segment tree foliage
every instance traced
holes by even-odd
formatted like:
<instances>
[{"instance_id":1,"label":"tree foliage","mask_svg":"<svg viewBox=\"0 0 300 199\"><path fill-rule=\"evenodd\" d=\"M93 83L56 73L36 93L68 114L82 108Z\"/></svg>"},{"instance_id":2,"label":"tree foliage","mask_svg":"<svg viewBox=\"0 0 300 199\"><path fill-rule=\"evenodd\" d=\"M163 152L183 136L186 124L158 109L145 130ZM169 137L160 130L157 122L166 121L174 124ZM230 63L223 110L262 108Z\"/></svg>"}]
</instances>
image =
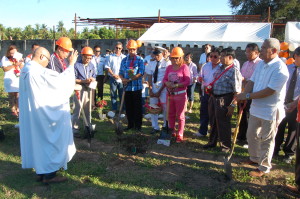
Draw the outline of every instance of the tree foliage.
<instances>
[{"instance_id":1,"label":"tree foliage","mask_svg":"<svg viewBox=\"0 0 300 199\"><path fill-rule=\"evenodd\" d=\"M271 21L273 21L281 19L285 17L285 21L295 21L300 20L300 5L299 0L229 0L228 2L233 11L233 14L244 15L261 15L264 20L268 17L268 9L270 6L270 11Z\"/></svg>"},{"instance_id":2,"label":"tree foliage","mask_svg":"<svg viewBox=\"0 0 300 199\"><path fill-rule=\"evenodd\" d=\"M11 40L9 39L18 40L43 39L58 39L59 37L66 36L72 39L75 39L75 32L74 28L67 30L64 26L63 21L59 21L57 25L53 28L49 28L46 24L35 24L34 26L28 25L23 28L18 27L18 28L5 27L0 23L0 40ZM123 29L118 29L117 32L114 28L108 27L99 27L95 26L92 28L87 28L89 27L84 28L81 32L77 32L77 39L112 39L119 38L117 39L133 38L137 38L143 34L147 29L140 30L140 32L131 30Z\"/></svg>"}]
</instances>

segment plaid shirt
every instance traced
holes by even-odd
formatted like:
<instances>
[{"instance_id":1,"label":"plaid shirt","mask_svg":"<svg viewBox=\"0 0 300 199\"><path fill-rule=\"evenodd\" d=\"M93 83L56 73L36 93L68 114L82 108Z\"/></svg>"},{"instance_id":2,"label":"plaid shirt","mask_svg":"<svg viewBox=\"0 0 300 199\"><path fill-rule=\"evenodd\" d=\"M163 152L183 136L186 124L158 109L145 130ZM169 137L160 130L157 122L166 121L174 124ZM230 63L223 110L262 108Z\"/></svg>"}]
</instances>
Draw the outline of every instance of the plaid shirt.
<instances>
[{"instance_id":1,"label":"plaid shirt","mask_svg":"<svg viewBox=\"0 0 300 199\"><path fill-rule=\"evenodd\" d=\"M216 95L222 95L224 94L237 92L237 93L241 92L242 80L242 76L238 68L235 65L226 72L214 83L213 88L213 94ZM224 66L221 66L214 74L214 78L216 78L225 70Z\"/></svg>"},{"instance_id":2,"label":"plaid shirt","mask_svg":"<svg viewBox=\"0 0 300 199\"><path fill-rule=\"evenodd\" d=\"M142 78L145 68L143 61L143 60L140 56L136 56L136 59L133 64L134 75L141 74L142 76L136 80L130 81L127 85L126 91L136 91L141 90L143 89ZM133 59L128 54L126 57L122 59L119 75L122 75L123 77L124 78L129 79L128 71L130 66L130 64Z\"/></svg>"}]
</instances>

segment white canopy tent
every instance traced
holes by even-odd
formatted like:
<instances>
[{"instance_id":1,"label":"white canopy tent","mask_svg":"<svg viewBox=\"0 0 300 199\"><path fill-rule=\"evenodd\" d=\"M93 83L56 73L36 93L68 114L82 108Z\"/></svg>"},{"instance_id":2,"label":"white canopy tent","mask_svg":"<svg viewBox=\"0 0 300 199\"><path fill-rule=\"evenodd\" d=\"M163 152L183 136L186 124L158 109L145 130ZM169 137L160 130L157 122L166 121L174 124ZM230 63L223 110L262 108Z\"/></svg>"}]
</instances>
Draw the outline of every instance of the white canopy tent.
<instances>
[{"instance_id":1,"label":"white canopy tent","mask_svg":"<svg viewBox=\"0 0 300 199\"><path fill-rule=\"evenodd\" d=\"M288 42L290 44L294 44L296 46L300 46L300 22L287 22L285 29L285 42Z\"/></svg>"},{"instance_id":2,"label":"white canopy tent","mask_svg":"<svg viewBox=\"0 0 300 199\"><path fill-rule=\"evenodd\" d=\"M189 44L192 48L195 45L201 46L207 43L211 44L215 46L221 46L226 47L230 46L234 48L240 47L244 49L248 43L253 42L258 44L259 46L263 43L264 39L270 38L271 24L269 23L155 23L138 39L143 42L146 47L149 44L153 45L157 44L160 46L164 44L168 46L172 44L176 47L179 43L184 47Z\"/></svg>"}]
</instances>

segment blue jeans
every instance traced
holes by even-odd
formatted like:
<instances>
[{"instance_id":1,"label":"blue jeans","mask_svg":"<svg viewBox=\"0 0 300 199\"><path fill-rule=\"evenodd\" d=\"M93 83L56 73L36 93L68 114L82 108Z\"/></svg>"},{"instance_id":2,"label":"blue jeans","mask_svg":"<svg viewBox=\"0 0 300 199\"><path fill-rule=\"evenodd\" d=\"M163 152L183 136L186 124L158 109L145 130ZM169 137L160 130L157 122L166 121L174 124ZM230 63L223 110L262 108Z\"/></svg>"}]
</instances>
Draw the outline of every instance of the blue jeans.
<instances>
[{"instance_id":1,"label":"blue jeans","mask_svg":"<svg viewBox=\"0 0 300 199\"><path fill-rule=\"evenodd\" d=\"M200 124L199 133L201 133L203 135L207 135L209 121L208 106L208 101L210 96L208 94L204 93L204 95L199 95L201 96L200 99L201 103L200 112Z\"/></svg>"},{"instance_id":2,"label":"blue jeans","mask_svg":"<svg viewBox=\"0 0 300 199\"><path fill-rule=\"evenodd\" d=\"M113 111L117 111L118 107L118 104L117 99L119 95L119 99L121 103L121 101L123 90L123 84L118 82L112 77L110 77L110 93L111 97L112 109ZM124 111L124 107L123 105L123 109Z\"/></svg>"}]
</instances>

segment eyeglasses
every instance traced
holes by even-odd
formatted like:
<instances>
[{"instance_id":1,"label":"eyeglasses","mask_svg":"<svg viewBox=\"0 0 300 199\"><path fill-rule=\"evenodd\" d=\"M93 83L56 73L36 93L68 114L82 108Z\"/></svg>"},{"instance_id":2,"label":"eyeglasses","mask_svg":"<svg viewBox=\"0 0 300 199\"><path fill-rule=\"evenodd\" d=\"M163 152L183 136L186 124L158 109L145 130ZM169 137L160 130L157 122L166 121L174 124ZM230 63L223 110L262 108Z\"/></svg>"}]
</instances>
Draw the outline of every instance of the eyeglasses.
<instances>
[{"instance_id":1,"label":"eyeglasses","mask_svg":"<svg viewBox=\"0 0 300 199\"><path fill-rule=\"evenodd\" d=\"M114 47L118 50L122 50L122 48Z\"/></svg>"},{"instance_id":2,"label":"eyeglasses","mask_svg":"<svg viewBox=\"0 0 300 199\"><path fill-rule=\"evenodd\" d=\"M46 55L42 54L42 56L46 58L48 61L49 63L50 61L50 57L49 59Z\"/></svg>"},{"instance_id":3,"label":"eyeglasses","mask_svg":"<svg viewBox=\"0 0 300 199\"><path fill-rule=\"evenodd\" d=\"M217 59L219 57L215 55L213 57L211 54L210 58L214 58Z\"/></svg>"}]
</instances>

